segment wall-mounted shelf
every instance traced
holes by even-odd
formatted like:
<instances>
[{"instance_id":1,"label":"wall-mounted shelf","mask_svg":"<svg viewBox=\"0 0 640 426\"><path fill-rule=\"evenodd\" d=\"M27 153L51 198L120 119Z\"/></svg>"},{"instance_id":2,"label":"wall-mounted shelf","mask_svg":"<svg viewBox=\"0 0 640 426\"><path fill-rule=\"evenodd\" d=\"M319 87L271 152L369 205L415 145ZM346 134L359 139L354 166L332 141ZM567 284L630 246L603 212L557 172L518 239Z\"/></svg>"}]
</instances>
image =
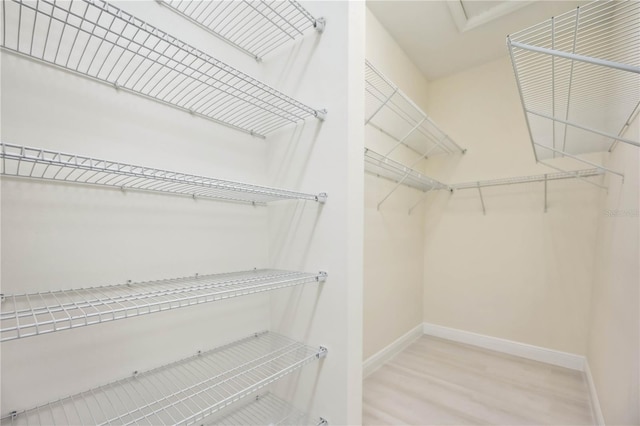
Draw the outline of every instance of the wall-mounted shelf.
<instances>
[{"instance_id":1,"label":"wall-mounted shelf","mask_svg":"<svg viewBox=\"0 0 640 426\"><path fill-rule=\"evenodd\" d=\"M2 2L2 48L14 52L145 97L254 135L261 137L283 126L313 117L324 118L324 112L303 104L110 4L102 0L85 0L69 2L13 0Z\"/></svg>"},{"instance_id":2,"label":"wall-mounted shelf","mask_svg":"<svg viewBox=\"0 0 640 426\"><path fill-rule=\"evenodd\" d=\"M484 200L482 193L482 188L509 185L535 183L537 182L544 183L544 211L547 212L547 183L551 181L571 179L578 179L603 189L607 189L598 183L587 180L587 178L601 176L605 171L599 168L571 171L564 171L546 174L514 177L453 184L449 186L454 191L469 189L474 189L478 191L484 215L486 211Z\"/></svg>"},{"instance_id":3,"label":"wall-mounted shelf","mask_svg":"<svg viewBox=\"0 0 640 426\"><path fill-rule=\"evenodd\" d=\"M290 425L325 426L329 423L322 418L312 421L308 414L299 410L286 401L269 392L253 397L241 407L234 407L232 412L210 419L204 419L203 424L208 425L230 426L245 425Z\"/></svg>"},{"instance_id":4,"label":"wall-mounted shelf","mask_svg":"<svg viewBox=\"0 0 640 426\"><path fill-rule=\"evenodd\" d=\"M583 154L611 151L619 141L640 147L640 141L626 137L625 132L640 110L640 55L638 49L640 42L640 1L595 1L509 36L507 42L536 160L544 164L555 157L567 157L621 176L619 172L608 169L601 164L583 158Z\"/></svg>"},{"instance_id":5,"label":"wall-mounted shelf","mask_svg":"<svg viewBox=\"0 0 640 426\"><path fill-rule=\"evenodd\" d=\"M27 425L32 424L60 425L83 424L178 424L185 425L196 424L212 414L313 361L326 356L326 348L313 348L275 333L263 332L222 347L145 372L72 396L19 413L14 413L3 419L3 424Z\"/></svg>"},{"instance_id":6,"label":"wall-mounted shelf","mask_svg":"<svg viewBox=\"0 0 640 426\"><path fill-rule=\"evenodd\" d=\"M445 189L449 189L447 185L430 178L426 176L422 173L367 148L364 149L365 171L369 173L396 183L394 187L378 204L378 209L401 184L423 192L429 192L433 190ZM411 212L415 206L410 209Z\"/></svg>"},{"instance_id":7,"label":"wall-mounted shelf","mask_svg":"<svg viewBox=\"0 0 640 426\"><path fill-rule=\"evenodd\" d=\"M411 149L423 157L427 157L433 154L442 153L449 154L466 151L459 146L429 118L427 114L420 108L392 82L373 66L370 62L366 60L365 67L365 87L366 93L365 116L365 123L383 132L395 141L395 147L385 155L388 155L399 146L403 145Z\"/></svg>"},{"instance_id":8,"label":"wall-mounted shelf","mask_svg":"<svg viewBox=\"0 0 640 426\"><path fill-rule=\"evenodd\" d=\"M316 195L211 178L98 159L36 148L10 144L0 143L1 150L0 157L2 161L0 174L9 176L113 187L125 190L134 190L149 191L228 201L261 204L281 200L291 199L316 201L322 203L326 202L326 194L322 193Z\"/></svg>"},{"instance_id":9,"label":"wall-mounted shelf","mask_svg":"<svg viewBox=\"0 0 640 426\"><path fill-rule=\"evenodd\" d=\"M205 1L197 2L178 0L157 0L162 4L204 29L258 60L281 46L294 40L313 27L319 32L324 31L325 23L323 18L316 19L300 4L294 0L279 1L275 2L262 0L255 1L215 2Z\"/></svg>"},{"instance_id":10,"label":"wall-mounted shelf","mask_svg":"<svg viewBox=\"0 0 640 426\"><path fill-rule=\"evenodd\" d=\"M297 272L265 269L233 273L197 276L127 284L2 296L0 319L0 341L7 341L144 315L184 307L310 283L325 281L327 276L325 272L313 273Z\"/></svg>"}]
</instances>

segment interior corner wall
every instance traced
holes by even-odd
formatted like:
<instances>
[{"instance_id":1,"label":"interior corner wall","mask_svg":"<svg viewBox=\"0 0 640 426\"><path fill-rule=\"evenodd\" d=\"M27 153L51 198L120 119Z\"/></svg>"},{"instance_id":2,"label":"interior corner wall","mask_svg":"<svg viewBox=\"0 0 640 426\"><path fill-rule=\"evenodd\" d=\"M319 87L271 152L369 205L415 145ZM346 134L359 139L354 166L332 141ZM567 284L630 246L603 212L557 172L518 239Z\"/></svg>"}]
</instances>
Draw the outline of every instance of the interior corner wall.
<instances>
[{"instance_id":1,"label":"interior corner wall","mask_svg":"<svg viewBox=\"0 0 640 426\"><path fill-rule=\"evenodd\" d=\"M639 187L640 149L620 142L610 155L607 166L615 170L623 171L625 175L624 184L618 176L610 176L608 183L609 190L599 214L596 266L593 289L587 358L605 423L611 425L640 424L640 247L640 228L639 224L640 192ZM637 117L624 136L637 140L640 133L640 121Z\"/></svg>"},{"instance_id":2,"label":"interior corner wall","mask_svg":"<svg viewBox=\"0 0 640 426\"><path fill-rule=\"evenodd\" d=\"M426 213L424 277L424 321L430 323L581 355L586 354L591 284L595 259L596 233L600 194L598 188L576 180L549 182L548 213L544 212L544 183L497 187L482 189L486 211L484 216L477 189L438 194L438 202L431 202ZM551 172L535 162L510 61L505 57L429 83L429 103L427 112L455 141L469 151L453 167L448 169L430 159L426 171L451 183Z\"/></svg>"},{"instance_id":3,"label":"interior corner wall","mask_svg":"<svg viewBox=\"0 0 640 426\"><path fill-rule=\"evenodd\" d=\"M363 191L362 159L363 141L362 131L354 136L350 130L354 122L362 123L362 108L355 110L349 106L354 102L360 106L364 103L363 83L352 84L350 73L360 76L364 69L364 48L360 34L360 41L351 37L351 25L362 30L364 17L351 12L359 4L350 2L309 1L303 4L314 16L326 18L326 28L322 34L309 34L295 45L295 58L288 52L274 56L263 64L267 81L278 81L280 90L317 108L326 108L328 112L325 121L309 120L297 126L294 132L282 130L269 137L267 166L271 185L313 193L327 192L327 202L321 206L317 202L273 203L269 206L269 264L276 268L310 271L327 271L328 277L324 283L270 293L271 329L314 346L325 346L328 350L327 357L294 373L295 380L277 382L274 389L297 407L337 425L360 423L361 401L358 391L361 387L361 366L354 367L356 359L361 364L361 323L350 314L361 310L362 195ZM353 150L359 152L358 158L352 155ZM352 69L354 60L359 68Z\"/></svg>"},{"instance_id":4,"label":"interior corner wall","mask_svg":"<svg viewBox=\"0 0 640 426\"><path fill-rule=\"evenodd\" d=\"M422 192L400 186L378 210L377 205L397 184L365 173L364 254L363 359L371 357L422 322L422 307L424 224L422 208L417 209L409 216L408 209L419 200ZM425 78L371 12L367 8L366 17L366 58L420 106L425 109L428 84ZM384 154L394 146L397 142L370 126L365 126L365 146ZM410 165L417 157L415 153L399 147L393 154L395 159Z\"/></svg>"}]
</instances>

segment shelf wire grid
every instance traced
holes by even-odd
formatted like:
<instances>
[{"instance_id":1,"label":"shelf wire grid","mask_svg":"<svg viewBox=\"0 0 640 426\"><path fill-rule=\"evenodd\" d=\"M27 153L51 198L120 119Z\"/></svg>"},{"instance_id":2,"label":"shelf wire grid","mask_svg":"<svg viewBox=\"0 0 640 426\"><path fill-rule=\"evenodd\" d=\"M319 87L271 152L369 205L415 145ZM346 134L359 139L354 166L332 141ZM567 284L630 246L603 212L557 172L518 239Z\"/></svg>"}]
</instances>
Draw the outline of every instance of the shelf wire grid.
<instances>
[{"instance_id":1,"label":"shelf wire grid","mask_svg":"<svg viewBox=\"0 0 640 426\"><path fill-rule=\"evenodd\" d=\"M396 183L404 185L423 192L442 189L449 189L447 185L430 178L422 173L367 148L365 148L365 171L376 176L381 177Z\"/></svg>"},{"instance_id":2,"label":"shelf wire grid","mask_svg":"<svg viewBox=\"0 0 640 426\"><path fill-rule=\"evenodd\" d=\"M0 341L7 341L82 327L134 317L241 296L306 284L325 281L327 274L323 272L315 273L262 269L233 273L206 275L126 284L9 295L3 295L3 300L0 304Z\"/></svg>"},{"instance_id":3,"label":"shelf wire grid","mask_svg":"<svg viewBox=\"0 0 640 426\"><path fill-rule=\"evenodd\" d=\"M257 60L261 60L267 54L305 34L310 28L315 28L320 32L323 28L323 22L318 22L301 4L294 0L278 1L249 1L245 0L232 2L211 1L159 0L159 2L200 27L220 38Z\"/></svg>"},{"instance_id":4,"label":"shelf wire grid","mask_svg":"<svg viewBox=\"0 0 640 426\"><path fill-rule=\"evenodd\" d=\"M313 116L322 118L324 113L301 103L145 22L102 0L80 0L62 1L40 0L8 0L2 2L2 48L17 53L148 98L250 134L262 137L283 126L299 122Z\"/></svg>"},{"instance_id":5,"label":"shelf wire grid","mask_svg":"<svg viewBox=\"0 0 640 426\"><path fill-rule=\"evenodd\" d=\"M262 332L227 345L145 372L25 411L4 417L2 425L67 425L76 424L121 425L194 424L227 406L266 386L309 363L326 355L326 349L312 347L271 332Z\"/></svg>"},{"instance_id":6,"label":"shelf wire grid","mask_svg":"<svg viewBox=\"0 0 640 426\"><path fill-rule=\"evenodd\" d=\"M203 424L208 425L228 426L247 425L283 425L298 426L302 425L315 426L322 423L318 422L312 422L309 415L296 408L288 402L270 392L252 397L247 401L243 403L240 407L232 406L229 413L223 413L210 419L204 419Z\"/></svg>"},{"instance_id":7,"label":"shelf wire grid","mask_svg":"<svg viewBox=\"0 0 640 426\"><path fill-rule=\"evenodd\" d=\"M600 176L604 173L604 169L592 168L573 171L559 172L538 175L524 176L469 182L451 184L450 187L455 190L470 189L474 189L486 187L541 182L557 180L586 178Z\"/></svg>"},{"instance_id":8,"label":"shelf wire grid","mask_svg":"<svg viewBox=\"0 0 640 426\"><path fill-rule=\"evenodd\" d=\"M507 41L535 155L537 160L611 150L618 141L640 146L639 140L626 138L625 132L640 108L640 3L636 1L596 1L509 36Z\"/></svg>"},{"instance_id":9,"label":"shelf wire grid","mask_svg":"<svg viewBox=\"0 0 640 426\"><path fill-rule=\"evenodd\" d=\"M422 156L440 153L449 154L466 151L459 146L429 118L427 114L421 109L389 79L372 65L369 61L365 61L365 89L366 93L365 102L365 123L381 131L396 142L395 149L402 144Z\"/></svg>"},{"instance_id":10,"label":"shelf wire grid","mask_svg":"<svg viewBox=\"0 0 640 426\"><path fill-rule=\"evenodd\" d=\"M122 163L31 147L4 143L0 143L1 150L0 155L1 161L0 174L5 176L46 180L119 188L123 190L135 190L156 192L202 198L245 203L263 204L274 201L290 199L323 202L327 199L323 192L317 195L242 183Z\"/></svg>"}]
</instances>

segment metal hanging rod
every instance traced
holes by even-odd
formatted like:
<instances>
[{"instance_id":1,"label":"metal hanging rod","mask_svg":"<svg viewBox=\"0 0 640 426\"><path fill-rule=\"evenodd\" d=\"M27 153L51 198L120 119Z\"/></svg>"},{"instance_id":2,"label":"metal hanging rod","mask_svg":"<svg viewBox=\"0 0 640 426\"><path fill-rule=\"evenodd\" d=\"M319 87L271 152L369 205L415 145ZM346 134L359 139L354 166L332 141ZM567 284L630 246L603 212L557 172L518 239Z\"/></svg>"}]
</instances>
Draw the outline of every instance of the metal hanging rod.
<instances>
[{"instance_id":1,"label":"metal hanging rod","mask_svg":"<svg viewBox=\"0 0 640 426\"><path fill-rule=\"evenodd\" d=\"M2 2L2 49L13 52L113 86L120 90L136 94L253 135L261 137L288 124L298 123L310 117L324 118L326 111L318 110L303 104L110 4L102 0L80 0L65 2L46 0L8 0Z\"/></svg>"},{"instance_id":2,"label":"metal hanging rod","mask_svg":"<svg viewBox=\"0 0 640 426\"><path fill-rule=\"evenodd\" d=\"M365 65L366 115L365 123L381 131L395 140L396 144L387 156L402 144L420 154L435 152L450 154L457 152L466 152L431 120L429 116L420 108L390 80L374 67L370 62L366 60Z\"/></svg>"},{"instance_id":3,"label":"metal hanging rod","mask_svg":"<svg viewBox=\"0 0 640 426\"><path fill-rule=\"evenodd\" d=\"M605 188L600 185L587 180L586 178L600 176L605 173L604 169L598 168L569 171L564 171L546 163L542 163L547 166L555 169L559 172L546 174L506 178L454 184L450 186L452 190L477 189L481 203L483 215L486 215L486 208L482 188L498 186L533 183L540 182L544 182L544 212L547 213L547 185L548 181L571 179L578 179L596 186L600 188Z\"/></svg>"},{"instance_id":4,"label":"metal hanging rod","mask_svg":"<svg viewBox=\"0 0 640 426\"><path fill-rule=\"evenodd\" d=\"M570 171L526 176L507 178L469 182L455 184L451 184L450 187L455 190L471 189L475 189L478 187L487 187L529 183L568 179L579 177L591 177L603 175L604 170L597 168L573 171Z\"/></svg>"},{"instance_id":5,"label":"metal hanging rod","mask_svg":"<svg viewBox=\"0 0 640 426\"><path fill-rule=\"evenodd\" d=\"M67 182L120 188L124 190L137 190L157 192L194 197L236 202L259 204L288 199L316 201L323 204L328 196L324 192L316 195L205 177L93 158L36 148L10 144L0 143L1 150L0 155L1 161L0 174L8 176Z\"/></svg>"},{"instance_id":6,"label":"metal hanging rod","mask_svg":"<svg viewBox=\"0 0 640 426\"><path fill-rule=\"evenodd\" d=\"M299 410L288 402L270 392L249 397L243 405L239 407L232 406L234 409L229 413L223 413L210 419L203 419L202 424L207 425L229 426L246 425L296 425L319 426L325 426L329 423L323 419L312 421L309 415Z\"/></svg>"},{"instance_id":7,"label":"metal hanging rod","mask_svg":"<svg viewBox=\"0 0 640 426\"><path fill-rule=\"evenodd\" d=\"M3 419L3 424L26 425L116 424L131 425L146 424L150 425L161 424L188 425L196 424L220 410L312 362L326 356L326 347L314 348L275 333L261 332L227 345L142 373L134 372L132 377L120 380L19 413L14 412Z\"/></svg>"},{"instance_id":8,"label":"metal hanging rod","mask_svg":"<svg viewBox=\"0 0 640 426\"><path fill-rule=\"evenodd\" d=\"M294 0L278 1L270 1L262 0L252 1L246 0L231 2L170 0L157 0L160 4L168 6L172 10L190 21L259 61L267 54L301 36L308 30L313 28L320 33L324 31L326 23L324 18L314 18L301 4Z\"/></svg>"},{"instance_id":9,"label":"metal hanging rod","mask_svg":"<svg viewBox=\"0 0 640 426\"><path fill-rule=\"evenodd\" d=\"M624 135L631 118L637 113L640 100L640 2L631 0L621 1L595 1L511 35L506 39L536 161L567 156L587 164L594 164L579 158L583 154L609 151L619 142L640 147L640 141L635 137ZM598 164L602 169L623 176L618 172L612 171Z\"/></svg>"},{"instance_id":10,"label":"metal hanging rod","mask_svg":"<svg viewBox=\"0 0 640 426\"><path fill-rule=\"evenodd\" d=\"M2 295L0 319L0 341L7 341L82 327L210 302L310 283L324 282L327 276L325 272L313 273L263 269L243 272L188 277L136 283L11 295Z\"/></svg>"}]
</instances>

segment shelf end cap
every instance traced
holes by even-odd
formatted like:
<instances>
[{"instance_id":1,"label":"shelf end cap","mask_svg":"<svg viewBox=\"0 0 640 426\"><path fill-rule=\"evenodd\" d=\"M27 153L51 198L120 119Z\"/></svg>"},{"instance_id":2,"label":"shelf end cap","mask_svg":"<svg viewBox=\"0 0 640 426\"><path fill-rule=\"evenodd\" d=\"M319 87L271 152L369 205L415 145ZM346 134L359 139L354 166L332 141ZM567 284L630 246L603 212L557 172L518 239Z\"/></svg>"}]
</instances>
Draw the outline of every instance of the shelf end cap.
<instances>
[{"instance_id":1,"label":"shelf end cap","mask_svg":"<svg viewBox=\"0 0 640 426\"><path fill-rule=\"evenodd\" d=\"M320 17L314 21L314 29L320 34L322 34L324 31L326 27L326 20L324 17Z\"/></svg>"}]
</instances>

